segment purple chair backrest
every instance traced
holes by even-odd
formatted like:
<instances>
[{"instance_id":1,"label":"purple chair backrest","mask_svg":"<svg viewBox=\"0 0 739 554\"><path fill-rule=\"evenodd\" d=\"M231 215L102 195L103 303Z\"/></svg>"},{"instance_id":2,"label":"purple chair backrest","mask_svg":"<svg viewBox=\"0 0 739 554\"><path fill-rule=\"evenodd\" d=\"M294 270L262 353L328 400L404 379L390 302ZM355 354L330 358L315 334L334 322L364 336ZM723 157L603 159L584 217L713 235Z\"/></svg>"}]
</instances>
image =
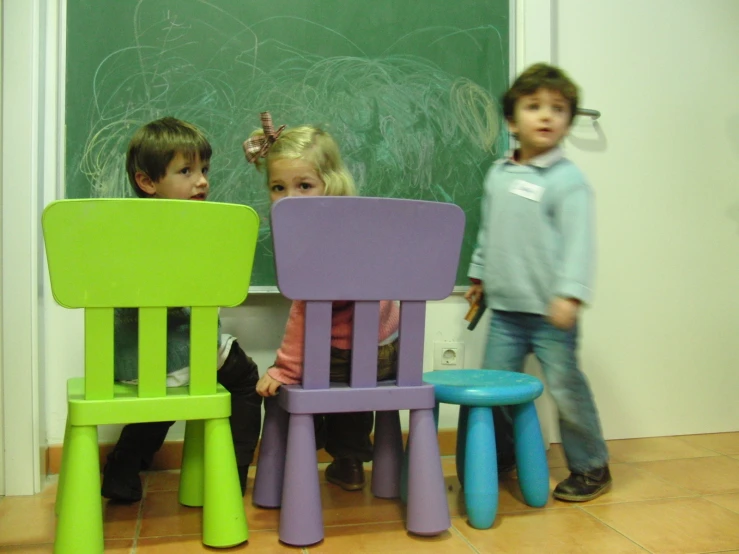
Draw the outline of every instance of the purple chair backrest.
<instances>
[{"instance_id":1,"label":"purple chair backrest","mask_svg":"<svg viewBox=\"0 0 739 554\"><path fill-rule=\"evenodd\" d=\"M272 225L277 281L280 291L291 300L307 300L303 386L307 390L328 388L329 378L332 301L355 301L353 333L351 387L375 387L376 381L380 300L401 300L400 340L397 385L421 385L426 301L446 298L454 287L465 223L464 212L454 204L400 199L326 196L309 198L285 198L272 207Z\"/></svg>"}]
</instances>

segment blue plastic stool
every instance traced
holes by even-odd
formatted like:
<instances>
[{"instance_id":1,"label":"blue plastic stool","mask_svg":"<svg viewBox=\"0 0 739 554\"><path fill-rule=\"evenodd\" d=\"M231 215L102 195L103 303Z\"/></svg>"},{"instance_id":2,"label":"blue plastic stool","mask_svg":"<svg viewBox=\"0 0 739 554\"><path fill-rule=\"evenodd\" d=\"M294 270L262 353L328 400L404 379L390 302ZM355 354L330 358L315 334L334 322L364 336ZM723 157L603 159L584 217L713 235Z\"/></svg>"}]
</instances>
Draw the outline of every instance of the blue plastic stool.
<instances>
[{"instance_id":1,"label":"blue plastic stool","mask_svg":"<svg viewBox=\"0 0 739 554\"><path fill-rule=\"evenodd\" d=\"M492 406L511 405L519 486L527 504L534 507L543 507L547 502L549 494L549 473L545 450L538 418L533 401L542 394L544 387L540 380L532 376L517 372L493 370L452 369L424 373L424 382L435 385L436 411L441 403L460 404L456 454L457 472L464 491L466 509L471 526L480 529L490 528L495 520L498 504L498 478L495 434L493 425Z\"/></svg>"}]
</instances>

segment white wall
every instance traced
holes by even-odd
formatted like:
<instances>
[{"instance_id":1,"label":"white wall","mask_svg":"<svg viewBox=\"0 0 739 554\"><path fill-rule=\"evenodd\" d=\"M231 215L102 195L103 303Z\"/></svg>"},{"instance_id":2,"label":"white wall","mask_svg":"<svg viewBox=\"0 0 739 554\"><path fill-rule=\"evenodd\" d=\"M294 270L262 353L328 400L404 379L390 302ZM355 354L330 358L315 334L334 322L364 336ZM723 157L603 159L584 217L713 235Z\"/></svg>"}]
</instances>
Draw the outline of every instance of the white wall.
<instances>
[{"instance_id":1,"label":"white wall","mask_svg":"<svg viewBox=\"0 0 739 554\"><path fill-rule=\"evenodd\" d=\"M593 310L586 313L583 360L597 397L606 435L613 438L739 430L739 366L736 353L736 334L739 329L739 113L739 3L735 0L607 0L558 0L555 14L557 27L556 58L584 88L584 106L603 111L598 125L584 118L576 124L567 145L568 154L585 170L596 190L600 256L597 293Z\"/></svg>"},{"instance_id":2,"label":"white wall","mask_svg":"<svg viewBox=\"0 0 739 554\"><path fill-rule=\"evenodd\" d=\"M42 76L39 71L44 42L41 33L43 15L40 0L7 0L0 4L2 11L2 81L4 85L2 97L2 198L2 336L4 473L5 491L7 495L30 494L39 489L42 471L40 449L45 437L40 436L42 427L38 356L41 347L38 331L38 206L42 151L40 145L41 117L43 99Z\"/></svg>"}]
</instances>

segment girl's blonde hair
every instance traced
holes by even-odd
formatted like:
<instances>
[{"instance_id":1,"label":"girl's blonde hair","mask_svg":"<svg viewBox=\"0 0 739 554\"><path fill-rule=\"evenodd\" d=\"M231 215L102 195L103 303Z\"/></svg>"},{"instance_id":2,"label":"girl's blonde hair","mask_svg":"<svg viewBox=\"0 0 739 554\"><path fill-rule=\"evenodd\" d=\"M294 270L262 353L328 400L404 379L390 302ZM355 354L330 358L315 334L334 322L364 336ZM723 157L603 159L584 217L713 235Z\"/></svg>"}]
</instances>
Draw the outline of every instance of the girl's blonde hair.
<instances>
[{"instance_id":1,"label":"girl's blonde hair","mask_svg":"<svg viewBox=\"0 0 739 554\"><path fill-rule=\"evenodd\" d=\"M259 171L266 167L268 172L268 164L271 160L284 159L301 159L312 164L325 186L325 196L353 196L357 194L354 180L342 161L338 145L329 133L319 128L308 125L285 129L276 141L271 145L265 158L259 158L254 162ZM265 133L261 128L251 133L250 138L263 137Z\"/></svg>"}]
</instances>

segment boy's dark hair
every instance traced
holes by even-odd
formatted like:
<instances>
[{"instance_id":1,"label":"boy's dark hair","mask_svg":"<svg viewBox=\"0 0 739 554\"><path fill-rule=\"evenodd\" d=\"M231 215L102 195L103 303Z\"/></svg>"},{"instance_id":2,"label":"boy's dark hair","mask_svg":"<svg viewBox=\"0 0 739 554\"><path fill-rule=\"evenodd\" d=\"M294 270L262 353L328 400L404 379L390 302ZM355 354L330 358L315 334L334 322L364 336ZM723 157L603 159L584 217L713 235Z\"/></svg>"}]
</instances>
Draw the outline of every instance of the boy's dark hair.
<instances>
[{"instance_id":1,"label":"boy's dark hair","mask_svg":"<svg viewBox=\"0 0 739 554\"><path fill-rule=\"evenodd\" d=\"M157 182L165 176L167 167L176 154L180 153L189 158L194 158L197 153L203 162L210 160L212 153L212 147L200 129L191 124L172 117L165 117L142 126L135 134L130 141L127 153L126 166L129 181L138 197L145 198L150 196L138 187L135 176L137 172L144 172L152 181Z\"/></svg>"},{"instance_id":2,"label":"boy's dark hair","mask_svg":"<svg viewBox=\"0 0 739 554\"><path fill-rule=\"evenodd\" d=\"M543 63L537 63L526 69L514 82L503 98L503 114L507 120L513 121L516 103L520 98L534 93L541 88L559 92L566 99L570 106L570 124L577 113L579 99L577 86L562 69Z\"/></svg>"}]
</instances>

